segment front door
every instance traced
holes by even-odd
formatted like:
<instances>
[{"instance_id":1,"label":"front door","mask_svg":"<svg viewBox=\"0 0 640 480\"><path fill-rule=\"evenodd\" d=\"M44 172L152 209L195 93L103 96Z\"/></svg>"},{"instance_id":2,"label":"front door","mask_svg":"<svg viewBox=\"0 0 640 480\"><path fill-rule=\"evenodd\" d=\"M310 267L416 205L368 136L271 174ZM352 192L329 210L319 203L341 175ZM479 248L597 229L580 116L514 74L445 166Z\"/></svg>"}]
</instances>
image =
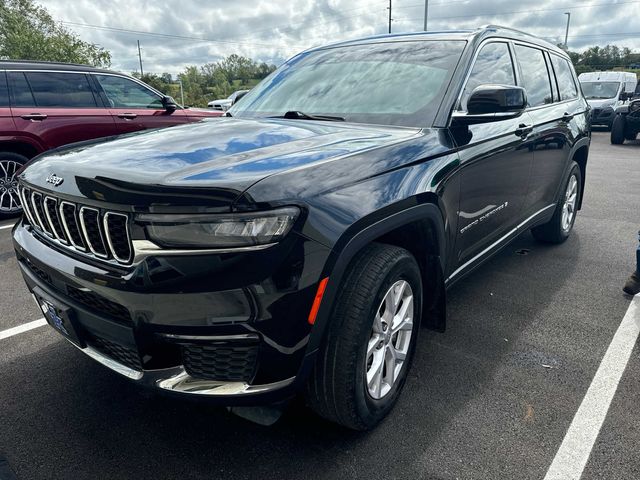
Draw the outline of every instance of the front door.
<instances>
[{"instance_id":1,"label":"front door","mask_svg":"<svg viewBox=\"0 0 640 480\"><path fill-rule=\"evenodd\" d=\"M526 113L517 118L482 124L453 128L452 133L458 145L461 164L461 185L456 246L458 270L464 268L483 252L499 245L504 237L509 235L521 220L529 182L529 174L533 157L533 140L531 128L531 118ZM466 112L466 102L474 88L483 84L517 85L509 44L505 42L492 42L481 47L462 95L458 110Z\"/></svg>"},{"instance_id":2,"label":"front door","mask_svg":"<svg viewBox=\"0 0 640 480\"><path fill-rule=\"evenodd\" d=\"M118 75L95 74L94 77L98 83L105 100L121 133L127 133L147 129L161 128L190 122L183 109L179 108L173 111L166 110L163 105L161 96L152 90L133 80Z\"/></svg>"}]
</instances>

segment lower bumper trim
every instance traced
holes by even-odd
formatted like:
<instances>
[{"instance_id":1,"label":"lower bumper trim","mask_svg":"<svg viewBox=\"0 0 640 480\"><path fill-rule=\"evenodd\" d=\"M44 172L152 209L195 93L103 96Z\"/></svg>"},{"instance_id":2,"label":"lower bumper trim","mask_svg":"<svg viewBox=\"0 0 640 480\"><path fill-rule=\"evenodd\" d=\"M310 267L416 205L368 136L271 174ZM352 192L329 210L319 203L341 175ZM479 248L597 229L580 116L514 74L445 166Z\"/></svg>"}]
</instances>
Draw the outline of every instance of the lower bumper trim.
<instances>
[{"instance_id":1,"label":"lower bumper trim","mask_svg":"<svg viewBox=\"0 0 640 480\"><path fill-rule=\"evenodd\" d=\"M178 393L216 397L247 396L275 391L289 386L294 382L295 377L268 384L256 385L250 385L244 382L227 382L198 379L189 375L182 366L165 369L138 371L124 365L108 357L90 346L82 348L70 342L74 346L97 362L118 373L132 380L167 391Z\"/></svg>"}]
</instances>

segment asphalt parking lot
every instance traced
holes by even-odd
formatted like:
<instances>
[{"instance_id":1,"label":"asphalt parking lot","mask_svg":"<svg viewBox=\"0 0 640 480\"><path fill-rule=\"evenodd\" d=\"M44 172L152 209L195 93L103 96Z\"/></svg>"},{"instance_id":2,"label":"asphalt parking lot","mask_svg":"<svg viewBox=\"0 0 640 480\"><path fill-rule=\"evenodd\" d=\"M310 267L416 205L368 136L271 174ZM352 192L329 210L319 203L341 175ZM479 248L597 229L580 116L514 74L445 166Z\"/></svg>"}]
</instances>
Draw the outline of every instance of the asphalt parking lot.
<instances>
[{"instance_id":1,"label":"asphalt parking lot","mask_svg":"<svg viewBox=\"0 0 640 480\"><path fill-rule=\"evenodd\" d=\"M143 390L84 356L48 327L41 327L0 340L0 455L5 457L18 479L256 479L412 478L431 479L544 479L631 301L621 294L621 287L633 267L640 200L640 143L610 146L607 133L595 132L590 155L585 200L571 238L563 245L550 247L536 243L528 233L449 291L449 327L444 335L423 330L409 381L395 410L373 433L353 433L322 421L297 403L274 427L262 427L205 404L165 398ZM582 479L640 479L640 459L636 448L640 443L640 351L635 346L585 468ZM43 317L22 284L12 250L8 222L0 225L0 332Z\"/></svg>"}]
</instances>

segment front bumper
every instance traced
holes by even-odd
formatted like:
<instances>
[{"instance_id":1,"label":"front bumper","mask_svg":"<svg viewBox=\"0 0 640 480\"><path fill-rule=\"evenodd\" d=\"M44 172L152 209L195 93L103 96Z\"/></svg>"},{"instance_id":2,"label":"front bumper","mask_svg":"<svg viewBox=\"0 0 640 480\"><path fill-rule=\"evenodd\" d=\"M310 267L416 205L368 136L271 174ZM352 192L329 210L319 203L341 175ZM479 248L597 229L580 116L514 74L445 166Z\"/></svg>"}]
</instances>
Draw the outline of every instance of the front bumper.
<instances>
[{"instance_id":1,"label":"front bumper","mask_svg":"<svg viewBox=\"0 0 640 480\"><path fill-rule=\"evenodd\" d=\"M610 127L612 123L615 116L614 108L610 107L606 107L602 108L593 108L591 111L591 125L605 125Z\"/></svg>"},{"instance_id":2,"label":"front bumper","mask_svg":"<svg viewBox=\"0 0 640 480\"><path fill-rule=\"evenodd\" d=\"M40 239L30 226L21 223L14 229L13 238L19 265L29 290L37 296L67 307L80 341L71 342L94 360L137 383L170 393L205 397L224 405L262 404L286 398L302 385L314 358L313 352L307 352L310 329L306 319L328 251L325 247L298 236L272 250L241 254L238 259L232 254L218 255L223 258L150 257L128 270L116 271L107 266L89 264L73 257ZM224 281L207 282L199 275L189 276L190 264L198 273L208 261L208 275ZM178 267L184 276L176 280L166 273ZM245 285L237 285L238 270L244 271ZM158 267L165 275L153 274ZM278 267L277 257L285 267Z\"/></svg>"}]
</instances>

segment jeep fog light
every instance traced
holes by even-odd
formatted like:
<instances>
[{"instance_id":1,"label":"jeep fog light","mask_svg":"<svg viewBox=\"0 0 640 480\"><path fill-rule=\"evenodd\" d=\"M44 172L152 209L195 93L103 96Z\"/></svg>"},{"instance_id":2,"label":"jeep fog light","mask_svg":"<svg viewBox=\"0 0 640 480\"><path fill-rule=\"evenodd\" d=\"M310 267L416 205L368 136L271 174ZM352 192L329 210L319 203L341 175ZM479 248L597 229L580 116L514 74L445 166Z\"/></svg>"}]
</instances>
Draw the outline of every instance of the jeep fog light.
<instances>
[{"instance_id":1,"label":"jeep fog light","mask_svg":"<svg viewBox=\"0 0 640 480\"><path fill-rule=\"evenodd\" d=\"M228 214L140 214L135 217L138 222L144 224L148 238L164 248L225 248L242 247L275 243L282 239L290 230L300 212L297 207L288 207L269 211Z\"/></svg>"}]
</instances>

